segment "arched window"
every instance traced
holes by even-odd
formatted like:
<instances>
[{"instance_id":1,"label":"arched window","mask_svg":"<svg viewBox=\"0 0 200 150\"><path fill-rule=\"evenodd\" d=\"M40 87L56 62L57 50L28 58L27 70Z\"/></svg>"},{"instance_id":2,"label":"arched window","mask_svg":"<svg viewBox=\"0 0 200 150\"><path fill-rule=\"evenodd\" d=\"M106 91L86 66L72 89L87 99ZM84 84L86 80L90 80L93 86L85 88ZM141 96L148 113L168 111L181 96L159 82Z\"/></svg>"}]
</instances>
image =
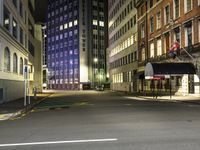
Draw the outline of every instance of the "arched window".
<instances>
[{"instance_id":1,"label":"arched window","mask_svg":"<svg viewBox=\"0 0 200 150\"><path fill-rule=\"evenodd\" d=\"M20 74L23 75L23 60L24 59L20 58Z\"/></svg>"},{"instance_id":2,"label":"arched window","mask_svg":"<svg viewBox=\"0 0 200 150\"><path fill-rule=\"evenodd\" d=\"M10 51L8 47L6 47L4 51L4 70L6 71L10 71Z\"/></svg>"},{"instance_id":3,"label":"arched window","mask_svg":"<svg viewBox=\"0 0 200 150\"><path fill-rule=\"evenodd\" d=\"M14 73L18 73L18 63L17 54L15 52L13 55L13 71Z\"/></svg>"}]
</instances>

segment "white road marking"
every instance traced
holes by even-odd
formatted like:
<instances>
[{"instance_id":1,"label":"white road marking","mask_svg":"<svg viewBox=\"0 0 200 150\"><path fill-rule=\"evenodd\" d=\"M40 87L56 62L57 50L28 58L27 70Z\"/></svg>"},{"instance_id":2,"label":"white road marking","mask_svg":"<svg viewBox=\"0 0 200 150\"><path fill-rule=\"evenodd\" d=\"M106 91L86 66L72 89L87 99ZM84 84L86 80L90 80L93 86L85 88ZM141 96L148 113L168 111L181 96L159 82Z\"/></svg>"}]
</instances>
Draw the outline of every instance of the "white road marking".
<instances>
[{"instance_id":1,"label":"white road marking","mask_svg":"<svg viewBox=\"0 0 200 150\"><path fill-rule=\"evenodd\" d=\"M7 147L22 146L27 146L40 145L55 144L62 144L77 143L83 143L98 142L107 142L116 141L119 139L114 138L112 139L96 139L80 140L64 141L54 141L40 142L24 143L20 143L4 144L0 144L0 147Z\"/></svg>"}]
</instances>

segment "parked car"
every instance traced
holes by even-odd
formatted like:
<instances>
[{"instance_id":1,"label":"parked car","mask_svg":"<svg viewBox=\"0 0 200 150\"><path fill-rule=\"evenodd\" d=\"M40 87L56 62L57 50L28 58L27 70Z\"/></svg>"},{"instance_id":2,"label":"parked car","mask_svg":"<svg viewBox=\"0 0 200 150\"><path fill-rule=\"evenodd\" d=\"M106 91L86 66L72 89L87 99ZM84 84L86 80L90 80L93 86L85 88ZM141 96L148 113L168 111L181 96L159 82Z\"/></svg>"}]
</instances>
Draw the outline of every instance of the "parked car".
<instances>
[{"instance_id":1,"label":"parked car","mask_svg":"<svg viewBox=\"0 0 200 150\"><path fill-rule=\"evenodd\" d=\"M104 89L103 85L99 85L94 88L98 91L103 91Z\"/></svg>"}]
</instances>

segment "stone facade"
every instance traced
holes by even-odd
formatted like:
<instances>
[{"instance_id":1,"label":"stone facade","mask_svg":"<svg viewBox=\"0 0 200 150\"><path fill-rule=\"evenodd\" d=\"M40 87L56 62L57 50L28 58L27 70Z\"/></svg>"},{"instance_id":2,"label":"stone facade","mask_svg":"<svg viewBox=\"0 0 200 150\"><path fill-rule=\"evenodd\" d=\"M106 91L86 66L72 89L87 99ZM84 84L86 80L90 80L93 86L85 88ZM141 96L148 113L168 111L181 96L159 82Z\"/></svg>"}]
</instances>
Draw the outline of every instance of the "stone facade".
<instances>
[{"instance_id":1,"label":"stone facade","mask_svg":"<svg viewBox=\"0 0 200 150\"><path fill-rule=\"evenodd\" d=\"M132 0L119 0L117 1L110 1L108 5L109 5L109 15L108 19L109 29L109 46L107 50L108 50L108 64L109 74L111 82L111 89L117 91L133 92L135 90L136 86L135 77L135 73L138 66L137 47L137 16L137 12L134 6L134 1Z\"/></svg>"},{"instance_id":2,"label":"stone facade","mask_svg":"<svg viewBox=\"0 0 200 150\"><path fill-rule=\"evenodd\" d=\"M36 58L37 54L41 52L41 46L40 48L41 43L36 41L35 36L35 24L33 16L34 4L34 0L30 1L26 0L14 0L12 1L8 0L1 0L0 3L0 103L13 100L24 97L24 71L25 65L28 65L30 73L29 72L31 82L30 86L30 92L34 84L34 75L36 78L36 74L34 72L34 68L38 71L37 74L38 74L37 79L41 78L40 71L41 67L35 66L35 62L39 63L40 59ZM37 84L40 86L41 83Z\"/></svg>"}]
</instances>

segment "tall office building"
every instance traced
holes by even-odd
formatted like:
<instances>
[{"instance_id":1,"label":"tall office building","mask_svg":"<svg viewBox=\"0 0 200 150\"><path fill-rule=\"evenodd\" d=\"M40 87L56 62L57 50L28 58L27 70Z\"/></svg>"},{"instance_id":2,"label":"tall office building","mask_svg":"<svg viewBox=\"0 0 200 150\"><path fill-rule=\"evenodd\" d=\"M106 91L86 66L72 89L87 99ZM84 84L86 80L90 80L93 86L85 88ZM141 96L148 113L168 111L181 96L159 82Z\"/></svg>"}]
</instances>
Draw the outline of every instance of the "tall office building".
<instances>
[{"instance_id":1,"label":"tall office building","mask_svg":"<svg viewBox=\"0 0 200 150\"><path fill-rule=\"evenodd\" d=\"M47 65L47 35L46 24L41 24L42 28L42 44L43 44L42 48L43 46L42 59L43 57L42 61L43 79L43 89L46 89L47 87L47 70L48 72Z\"/></svg>"},{"instance_id":2,"label":"tall office building","mask_svg":"<svg viewBox=\"0 0 200 150\"><path fill-rule=\"evenodd\" d=\"M106 1L102 0L49 0L48 3L47 28L47 41L48 47L47 54L48 76L48 88L53 89L58 89L75 90L87 88L95 84L104 82L105 77L105 73L106 67L105 63L107 42L107 26L106 19L107 21L106 12L107 8Z\"/></svg>"},{"instance_id":3,"label":"tall office building","mask_svg":"<svg viewBox=\"0 0 200 150\"><path fill-rule=\"evenodd\" d=\"M38 40L37 35L38 33L36 29L34 17L34 0L1 0L0 3L0 103L20 98L24 96L24 66L28 64L29 70L30 88L30 92L33 86L37 86L38 90L41 86L41 67L40 63L41 61L40 57L41 47L41 42Z\"/></svg>"},{"instance_id":4,"label":"tall office building","mask_svg":"<svg viewBox=\"0 0 200 150\"><path fill-rule=\"evenodd\" d=\"M138 66L137 57L137 16L137 11L135 7L134 6L134 0L122 0L114 1L116 0L111 0L108 5L109 13L108 17L109 25L108 29L109 33L109 45L108 49L109 65L109 73L111 81L111 89L113 90L120 91L133 92L137 85L136 84L134 76Z\"/></svg>"}]
</instances>

